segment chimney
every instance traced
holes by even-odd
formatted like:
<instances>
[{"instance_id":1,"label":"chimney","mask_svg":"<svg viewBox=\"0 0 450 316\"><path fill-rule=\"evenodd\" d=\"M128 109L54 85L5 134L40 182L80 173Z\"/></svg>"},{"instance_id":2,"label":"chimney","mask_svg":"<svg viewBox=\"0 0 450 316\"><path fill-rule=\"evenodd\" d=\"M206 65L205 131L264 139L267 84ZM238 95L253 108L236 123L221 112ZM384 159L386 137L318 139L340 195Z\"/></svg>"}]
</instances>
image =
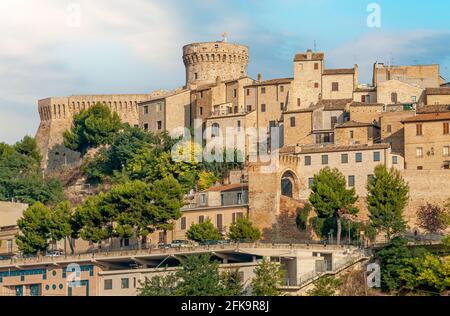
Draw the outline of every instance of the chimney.
<instances>
[{"instance_id":1,"label":"chimney","mask_svg":"<svg viewBox=\"0 0 450 316\"><path fill-rule=\"evenodd\" d=\"M262 75L260 72L257 76L257 80L258 82L262 82Z\"/></svg>"}]
</instances>

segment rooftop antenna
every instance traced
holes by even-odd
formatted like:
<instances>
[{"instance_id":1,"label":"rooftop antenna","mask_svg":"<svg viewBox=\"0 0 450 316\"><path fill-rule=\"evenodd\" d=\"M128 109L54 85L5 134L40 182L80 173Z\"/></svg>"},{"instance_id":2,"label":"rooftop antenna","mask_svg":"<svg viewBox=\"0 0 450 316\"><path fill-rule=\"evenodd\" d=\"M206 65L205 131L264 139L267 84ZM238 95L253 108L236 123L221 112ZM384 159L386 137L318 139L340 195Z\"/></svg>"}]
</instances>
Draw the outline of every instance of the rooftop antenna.
<instances>
[{"instance_id":1,"label":"rooftop antenna","mask_svg":"<svg viewBox=\"0 0 450 316\"><path fill-rule=\"evenodd\" d=\"M317 49L317 43L315 39L314 41L314 50L316 53Z\"/></svg>"},{"instance_id":2,"label":"rooftop antenna","mask_svg":"<svg viewBox=\"0 0 450 316\"><path fill-rule=\"evenodd\" d=\"M228 41L228 37L227 39L228 36L228 33L226 32L225 31L222 35L222 42L226 43Z\"/></svg>"}]
</instances>

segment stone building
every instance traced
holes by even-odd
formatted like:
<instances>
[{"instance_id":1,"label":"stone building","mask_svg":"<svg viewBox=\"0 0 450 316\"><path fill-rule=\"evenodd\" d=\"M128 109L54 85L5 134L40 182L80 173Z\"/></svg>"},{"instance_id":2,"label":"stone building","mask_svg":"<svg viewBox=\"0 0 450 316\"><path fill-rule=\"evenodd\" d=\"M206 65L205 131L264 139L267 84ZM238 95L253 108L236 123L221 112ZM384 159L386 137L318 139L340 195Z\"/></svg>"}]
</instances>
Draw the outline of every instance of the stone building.
<instances>
[{"instance_id":1,"label":"stone building","mask_svg":"<svg viewBox=\"0 0 450 316\"><path fill-rule=\"evenodd\" d=\"M450 169L450 132L449 128L450 122L450 112L445 112L441 113L436 113L418 114L403 120L404 127L405 157L407 169L426 170L433 170Z\"/></svg>"},{"instance_id":2,"label":"stone building","mask_svg":"<svg viewBox=\"0 0 450 316\"><path fill-rule=\"evenodd\" d=\"M19 233L17 222L22 216L24 211L28 208L28 204L9 202L0 202L0 257L5 256L10 256L18 252L15 236Z\"/></svg>"}]
</instances>

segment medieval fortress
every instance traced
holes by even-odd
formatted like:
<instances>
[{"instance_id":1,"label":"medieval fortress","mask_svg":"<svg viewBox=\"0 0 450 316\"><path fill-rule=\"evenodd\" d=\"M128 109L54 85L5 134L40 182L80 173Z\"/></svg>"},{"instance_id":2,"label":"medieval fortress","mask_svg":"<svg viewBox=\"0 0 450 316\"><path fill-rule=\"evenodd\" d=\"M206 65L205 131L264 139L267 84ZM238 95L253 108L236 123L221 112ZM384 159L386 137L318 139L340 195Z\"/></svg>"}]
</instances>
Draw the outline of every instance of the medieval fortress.
<instances>
[{"instance_id":1,"label":"medieval fortress","mask_svg":"<svg viewBox=\"0 0 450 316\"><path fill-rule=\"evenodd\" d=\"M406 215L414 228L414 213L421 204L432 201L441 204L450 197L450 85L440 76L440 65L395 66L375 63L373 67L373 79L370 85L360 84L358 64L351 68L330 69L325 66L325 53L308 50L293 57L293 76L289 78L275 78L264 81L260 74L256 79L248 77L249 50L246 46L228 43L225 37L223 41L190 44L183 47L183 60L186 70L186 84L172 91L156 91L146 94L91 95L47 98L37 102L41 121L36 139L45 158L44 169L54 169L77 160L79 156L62 146L63 132L70 128L73 116L99 102L119 114L123 121L150 132L170 131L180 127L193 127L194 121L201 120L203 129L208 131L206 138L211 139L225 134L227 126L239 129L255 128L266 132L266 141L270 140L272 127L279 127L281 148L277 167L270 173L260 171L264 166L260 163L247 163L246 168L246 184L248 188L248 203L247 212L261 228L271 227L283 210L290 210L308 197L310 184L315 173L326 166L340 169L347 179L349 187L355 187L363 208L367 182L372 175L374 167L381 163L400 170L410 186L410 203Z\"/></svg>"}]
</instances>

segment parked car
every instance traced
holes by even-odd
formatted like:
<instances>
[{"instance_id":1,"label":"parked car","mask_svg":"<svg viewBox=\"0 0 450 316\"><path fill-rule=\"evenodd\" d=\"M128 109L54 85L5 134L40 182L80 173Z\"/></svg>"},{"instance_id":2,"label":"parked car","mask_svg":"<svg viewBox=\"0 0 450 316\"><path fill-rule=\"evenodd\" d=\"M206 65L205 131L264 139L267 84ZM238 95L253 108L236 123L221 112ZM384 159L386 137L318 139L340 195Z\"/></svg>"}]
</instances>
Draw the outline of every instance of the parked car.
<instances>
[{"instance_id":1,"label":"parked car","mask_svg":"<svg viewBox=\"0 0 450 316\"><path fill-rule=\"evenodd\" d=\"M190 241L186 240L173 240L171 244L169 245L173 248L188 248L193 246L193 245Z\"/></svg>"},{"instance_id":2,"label":"parked car","mask_svg":"<svg viewBox=\"0 0 450 316\"><path fill-rule=\"evenodd\" d=\"M163 243L159 243L157 247L159 249L167 249L171 248L171 245L169 244Z\"/></svg>"},{"instance_id":3,"label":"parked car","mask_svg":"<svg viewBox=\"0 0 450 316\"><path fill-rule=\"evenodd\" d=\"M229 244L231 242L228 240L207 240L199 243L200 245L205 246L221 245L225 244Z\"/></svg>"},{"instance_id":4,"label":"parked car","mask_svg":"<svg viewBox=\"0 0 450 316\"><path fill-rule=\"evenodd\" d=\"M47 251L45 255L47 257L59 257L64 255L64 252L60 250L50 250L52 251Z\"/></svg>"}]
</instances>

